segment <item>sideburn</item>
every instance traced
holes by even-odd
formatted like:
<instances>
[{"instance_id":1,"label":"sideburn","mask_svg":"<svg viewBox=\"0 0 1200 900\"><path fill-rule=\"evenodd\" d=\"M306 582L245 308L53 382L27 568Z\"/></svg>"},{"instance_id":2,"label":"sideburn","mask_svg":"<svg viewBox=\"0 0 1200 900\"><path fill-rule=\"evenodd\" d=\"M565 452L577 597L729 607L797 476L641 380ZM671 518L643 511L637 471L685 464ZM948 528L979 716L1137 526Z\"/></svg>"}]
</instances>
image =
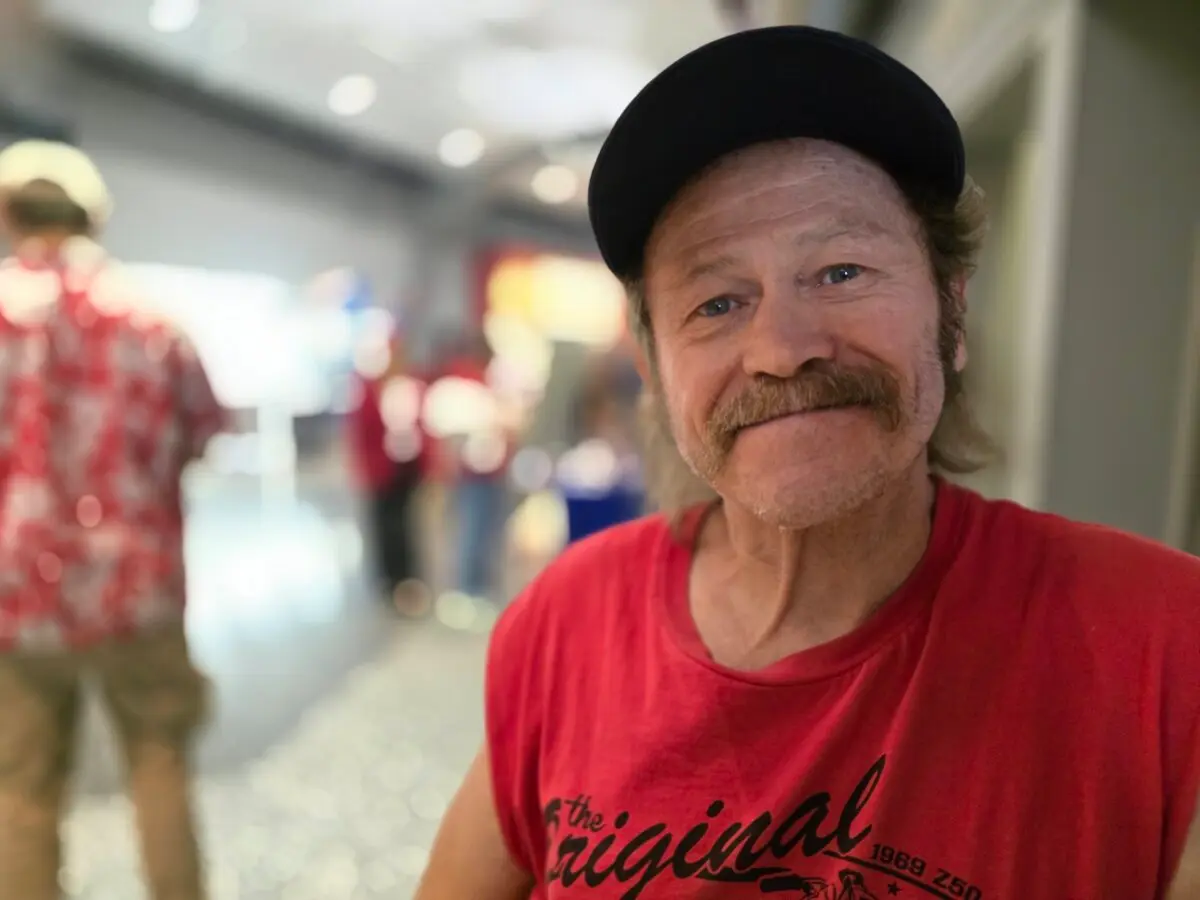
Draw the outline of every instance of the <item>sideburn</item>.
<instances>
[{"instance_id":1,"label":"sideburn","mask_svg":"<svg viewBox=\"0 0 1200 900\"><path fill-rule=\"evenodd\" d=\"M673 524L677 524L682 513L692 506L715 499L717 495L692 469L680 453L671 428L669 416L657 385L656 372L650 384L644 386L638 402L638 420L645 472L644 481L651 507L669 515Z\"/></svg>"},{"instance_id":2,"label":"sideburn","mask_svg":"<svg viewBox=\"0 0 1200 900\"><path fill-rule=\"evenodd\" d=\"M943 408L928 448L930 469L949 475L971 474L1000 460L1003 455L997 445L978 423L968 399L964 374L955 368L958 345L965 332L964 311L958 298L947 290L940 293L941 308L938 348L944 381Z\"/></svg>"}]
</instances>

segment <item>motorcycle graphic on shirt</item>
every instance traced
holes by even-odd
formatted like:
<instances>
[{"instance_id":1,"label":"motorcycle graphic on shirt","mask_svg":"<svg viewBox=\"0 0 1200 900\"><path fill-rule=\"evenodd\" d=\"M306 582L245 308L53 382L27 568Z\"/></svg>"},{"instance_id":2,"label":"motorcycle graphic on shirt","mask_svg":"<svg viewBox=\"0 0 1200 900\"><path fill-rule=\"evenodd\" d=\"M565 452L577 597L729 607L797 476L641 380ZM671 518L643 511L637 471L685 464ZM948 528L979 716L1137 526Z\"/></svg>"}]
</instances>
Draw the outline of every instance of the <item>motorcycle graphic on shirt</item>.
<instances>
[{"instance_id":1,"label":"motorcycle graphic on shirt","mask_svg":"<svg viewBox=\"0 0 1200 900\"><path fill-rule=\"evenodd\" d=\"M838 874L838 884L831 884L824 879L803 877L792 875L780 875L765 879L758 884L763 894L780 894L784 896L797 896L814 900L878 900L877 896L866 887L863 875L855 869L843 869Z\"/></svg>"}]
</instances>

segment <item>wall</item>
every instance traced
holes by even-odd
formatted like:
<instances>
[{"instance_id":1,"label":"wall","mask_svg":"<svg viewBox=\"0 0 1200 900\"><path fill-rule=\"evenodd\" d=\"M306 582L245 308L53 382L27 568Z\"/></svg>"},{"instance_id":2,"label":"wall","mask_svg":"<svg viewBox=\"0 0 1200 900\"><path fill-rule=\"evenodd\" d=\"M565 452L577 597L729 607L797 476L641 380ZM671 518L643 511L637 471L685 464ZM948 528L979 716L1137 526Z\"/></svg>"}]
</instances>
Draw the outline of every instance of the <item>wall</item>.
<instances>
[{"instance_id":1,"label":"wall","mask_svg":"<svg viewBox=\"0 0 1200 900\"><path fill-rule=\"evenodd\" d=\"M1198 461L1180 458L1195 449L1179 437L1186 355L1197 230L1200 226L1200 63L1192 36L1200 32L1200 5L1169 0L1102 0L966 4L951 0L914 0L904 4L881 43L912 66L941 92L969 134L1025 66L1034 70L1029 141L1015 163L1024 170L1023 233L1024 253L1024 272L1014 271L987 290L1010 308L1013 406L1008 493L1027 504L1156 536L1179 539L1181 470L1195 469ZM1002 354L998 345L988 351L988 368Z\"/></svg>"},{"instance_id":2,"label":"wall","mask_svg":"<svg viewBox=\"0 0 1200 900\"><path fill-rule=\"evenodd\" d=\"M1011 163L1021 168L1015 199L1022 207L1018 224L1024 259L1014 255L1001 293L994 292L993 306L1004 305L1003 316L1011 333L1009 359L993 351L987 377L1013 396L1011 410L1003 412L1006 461L1002 482L988 486L1032 507L1046 506L1047 450L1053 413L1053 383L1066 224L1067 182L1074 152L1076 95L1083 0L1014 0L1004 3L962 3L957 0L914 0L899 5L880 41L882 47L922 75L947 102L969 139L994 129L988 122L1014 95L1014 88L1027 80L1016 126L1009 128L1008 141L1021 129L1029 136ZM1004 232L988 237L991 246L1003 238Z\"/></svg>"},{"instance_id":3,"label":"wall","mask_svg":"<svg viewBox=\"0 0 1200 900\"><path fill-rule=\"evenodd\" d=\"M113 250L122 256L170 263L258 271L296 281L334 266L351 265L364 269L387 295L401 288L416 241L413 213L419 209L418 199L389 186L374 185L368 177L234 129L116 85L90 82L84 91L72 91L70 118L76 123L79 140L105 174L118 206L107 237Z\"/></svg>"},{"instance_id":4,"label":"wall","mask_svg":"<svg viewBox=\"0 0 1200 900\"><path fill-rule=\"evenodd\" d=\"M903 0L879 41L880 46L922 76L943 98L964 124L978 116L1027 62L1047 21L1071 0L1004 0L995 3L984 0Z\"/></svg>"},{"instance_id":5,"label":"wall","mask_svg":"<svg viewBox=\"0 0 1200 900\"><path fill-rule=\"evenodd\" d=\"M985 242L978 267L967 288L967 344L969 364L965 374L966 387L978 422L1001 448L1008 446L1010 435L1009 387L1011 340L1005 327L1006 307L1003 289L1006 260L995 234L1008 230L1009 210L1004 200L1012 191L1011 156L1002 146L971 150L972 176L986 195L989 208L989 239ZM1007 471L1003 461L996 461L987 470L964 477L962 482L988 496L1007 494Z\"/></svg>"},{"instance_id":6,"label":"wall","mask_svg":"<svg viewBox=\"0 0 1200 900\"><path fill-rule=\"evenodd\" d=\"M1092 3L1087 18L1073 174L1070 181L1069 236L1067 243L1046 486L1047 506L1071 516L1109 523L1156 537L1164 536L1171 490L1171 473L1188 328L1196 228L1200 221L1200 58L1195 53L1195 35L1200 33L1200 6L1188 3L1112 1Z\"/></svg>"},{"instance_id":7,"label":"wall","mask_svg":"<svg viewBox=\"0 0 1200 900\"><path fill-rule=\"evenodd\" d=\"M985 194L989 216L988 229L977 271L969 283L967 328L969 359L967 384L979 422L998 445L1002 456L986 470L963 479L969 486L989 496L1010 496L1013 482L1012 454L1018 421L1017 379L1014 361L1021 357L1020 337L1023 309L1019 299L1028 292L1029 273L1027 264L1034 179L1032 164L1039 156L1038 138L1031 128L1034 67L1029 66L1006 87L995 104L963 130L971 176Z\"/></svg>"}]
</instances>

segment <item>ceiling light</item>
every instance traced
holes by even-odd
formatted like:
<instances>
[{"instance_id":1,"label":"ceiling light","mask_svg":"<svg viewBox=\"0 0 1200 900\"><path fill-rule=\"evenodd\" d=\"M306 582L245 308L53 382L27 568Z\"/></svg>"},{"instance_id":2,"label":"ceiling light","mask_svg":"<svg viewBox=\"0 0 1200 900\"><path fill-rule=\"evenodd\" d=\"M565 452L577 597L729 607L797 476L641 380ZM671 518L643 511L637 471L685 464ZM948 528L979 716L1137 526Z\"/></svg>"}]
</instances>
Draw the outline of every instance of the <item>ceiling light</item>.
<instances>
[{"instance_id":1,"label":"ceiling light","mask_svg":"<svg viewBox=\"0 0 1200 900\"><path fill-rule=\"evenodd\" d=\"M485 151L485 142L482 136L473 130L464 128L453 131L444 136L440 142L438 150L439 156L445 165L455 168L464 168L470 166L479 161Z\"/></svg>"},{"instance_id":2,"label":"ceiling light","mask_svg":"<svg viewBox=\"0 0 1200 900\"><path fill-rule=\"evenodd\" d=\"M542 51L516 47L481 50L466 59L460 69L458 86L461 96L472 107L481 123L534 140L550 140L608 129L653 73L635 61L584 47L572 46Z\"/></svg>"},{"instance_id":3,"label":"ceiling light","mask_svg":"<svg viewBox=\"0 0 1200 900\"><path fill-rule=\"evenodd\" d=\"M339 116L355 116L364 112L373 105L377 97L378 89L374 80L367 75L351 75L343 78L336 83L330 91L328 98L329 108Z\"/></svg>"},{"instance_id":4,"label":"ceiling light","mask_svg":"<svg viewBox=\"0 0 1200 900\"><path fill-rule=\"evenodd\" d=\"M547 165L538 170L531 181L531 190L538 199L545 203L555 205L566 203L575 197L579 188L579 179L576 173L567 167L559 165Z\"/></svg>"},{"instance_id":5,"label":"ceiling light","mask_svg":"<svg viewBox=\"0 0 1200 900\"><path fill-rule=\"evenodd\" d=\"M187 30L195 21L199 12L199 0L155 0L150 9L149 16L150 24L153 29L161 33L177 33Z\"/></svg>"}]
</instances>

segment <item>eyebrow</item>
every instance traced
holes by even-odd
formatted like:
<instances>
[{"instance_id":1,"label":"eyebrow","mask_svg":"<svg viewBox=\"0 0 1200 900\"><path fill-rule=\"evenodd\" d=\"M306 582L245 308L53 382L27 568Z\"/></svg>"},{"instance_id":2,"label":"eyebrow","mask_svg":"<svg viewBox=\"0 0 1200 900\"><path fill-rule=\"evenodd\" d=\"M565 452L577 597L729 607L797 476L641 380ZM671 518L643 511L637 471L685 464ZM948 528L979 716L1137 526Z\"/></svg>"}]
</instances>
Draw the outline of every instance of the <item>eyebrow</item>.
<instances>
[{"instance_id":1,"label":"eyebrow","mask_svg":"<svg viewBox=\"0 0 1200 900\"><path fill-rule=\"evenodd\" d=\"M687 282L693 281L707 275L717 274L735 266L738 262L737 258L729 254L722 254L715 257L706 258L689 267L685 273L683 280Z\"/></svg>"},{"instance_id":2,"label":"eyebrow","mask_svg":"<svg viewBox=\"0 0 1200 900\"><path fill-rule=\"evenodd\" d=\"M795 239L794 244L798 246L820 245L842 237L878 238L893 235L892 231L876 220L863 216L837 216L803 232ZM737 265L740 260L732 254L724 253L713 257L709 257L698 261L687 269L682 280L685 284L708 275L718 274Z\"/></svg>"},{"instance_id":3,"label":"eyebrow","mask_svg":"<svg viewBox=\"0 0 1200 900\"><path fill-rule=\"evenodd\" d=\"M814 228L805 231L798 236L795 243L801 245L826 243L840 237L857 237L874 238L893 235L892 231L875 219L863 216L839 216L831 219Z\"/></svg>"}]
</instances>

